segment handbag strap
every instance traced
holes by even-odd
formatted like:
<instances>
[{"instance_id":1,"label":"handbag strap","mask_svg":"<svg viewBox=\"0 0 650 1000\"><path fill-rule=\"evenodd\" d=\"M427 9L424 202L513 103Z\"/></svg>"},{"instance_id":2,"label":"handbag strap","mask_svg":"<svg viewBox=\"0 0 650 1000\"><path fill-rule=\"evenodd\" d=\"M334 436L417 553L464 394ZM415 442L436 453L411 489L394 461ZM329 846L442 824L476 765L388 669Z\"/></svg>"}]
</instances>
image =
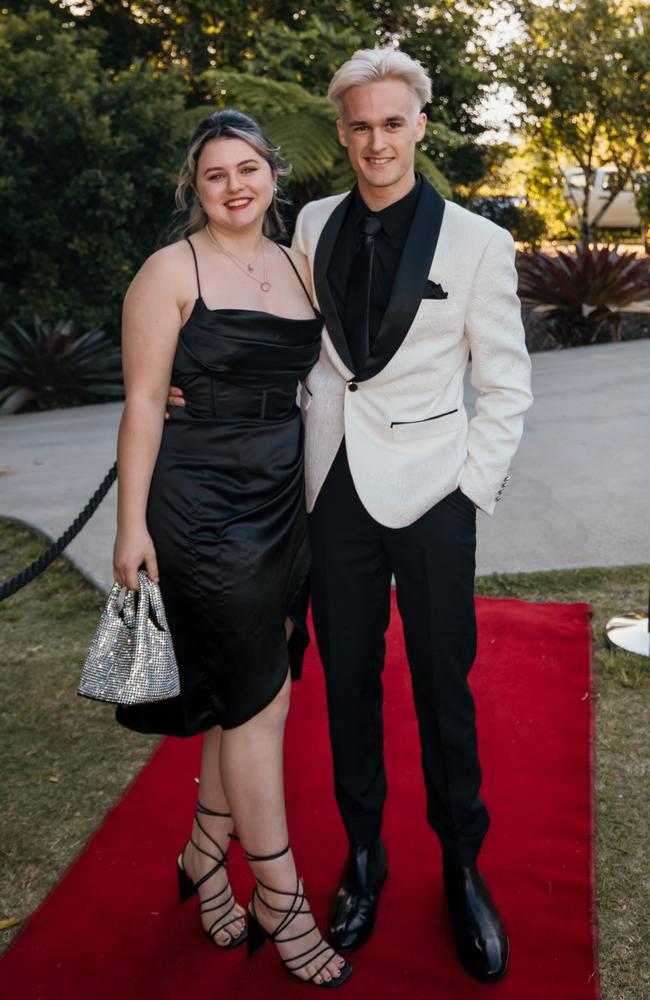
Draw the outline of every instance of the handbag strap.
<instances>
[{"instance_id":1,"label":"handbag strap","mask_svg":"<svg viewBox=\"0 0 650 1000\"><path fill-rule=\"evenodd\" d=\"M138 602L137 617L140 622L149 616L157 627L164 632L168 631L168 627L161 593L158 585L150 580L145 571L139 569L138 574L140 588Z\"/></svg>"},{"instance_id":2,"label":"handbag strap","mask_svg":"<svg viewBox=\"0 0 650 1000\"><path fill-rule=\"evenodd\" d=\"M142 627L149 617L150 605L149 579L143 570L138 570L139 590L136 592L132 592L134 595L134 600L137 600L136 607L136 631L138 626Z\"/></svg>"},{"instance_id":3,"label":"handbag strap","mask_svg":"<svg viewBox=\"0 0 650 1000\"><path fill-rule=\"evenodd\" d=\"M124 589L121 584L115 581L109 593L106 604L106 612L121 618L124 623L127 627L132 628L135 624L135 592L126 588L122 601L120 597Z\"/></svg>"},{"instance_id":4,"label":"handbag strap","mask_svg":"<svg viewBox=\"0 0 650 1000\"><path fill-rule=\"evenodd\" d=\"M150 604L159 627L162 631L168 631L168 625L161 593L159 585L151 581L147 577Z\"/></svg>"},{"instance_id":5,"label":"handbag strap","mask_svg":"<svg viewBox=\"0 0 650 1000\"><path fill-rule=\"evenodd\" d=\"M123 603L121 611L122 618L126 626L132 629L135 625L136 619L136 604L135 591L127 589L124 595Z\"/></svg>"},{"instance_id":6,"label":"handbag strap","mask_svg":"<svg viewBox=\"0 0 650 1000\"><path fill-rule=\"evenodd\" d=\"M121 584L115 582L110 590L105 609L121 617L125 625L129 628L134 628L137 622L143 623L147 618L152 617L154 622L161 631L168 631L168 627L161 593L158 584L152 582L143 570L138 570L139 587L138 591L127 588L123 588ZM120 595L124 589L124 596L120 603Z\"/></svg>"}]
</instances>

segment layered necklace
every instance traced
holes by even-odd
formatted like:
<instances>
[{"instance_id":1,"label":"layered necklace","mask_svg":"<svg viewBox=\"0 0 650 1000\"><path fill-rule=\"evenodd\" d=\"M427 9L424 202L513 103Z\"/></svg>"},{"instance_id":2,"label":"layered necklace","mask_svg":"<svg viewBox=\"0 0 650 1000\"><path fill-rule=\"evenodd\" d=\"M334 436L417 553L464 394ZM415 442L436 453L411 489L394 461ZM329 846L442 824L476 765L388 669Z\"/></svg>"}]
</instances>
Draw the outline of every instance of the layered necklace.
<instances>
[{"instance_id":1,"label":"layered necklace","mask_svg":"<svg viewBox=\"0 0 650 1000\"><path fill-rule=\"evenodd\" d=\"M262 234L256 254L250 262L243 261L222 245L220 241L213 235L208 222L205 227L208 236L215 248L229 258L240 270L257 283L263 292L268 292L271 288L271 284L267 279L266 260L264 250L264 238ZM260 281L255 275L255 266L260 254L262 261L262 280Z\"/></svg>"}]
</instances>

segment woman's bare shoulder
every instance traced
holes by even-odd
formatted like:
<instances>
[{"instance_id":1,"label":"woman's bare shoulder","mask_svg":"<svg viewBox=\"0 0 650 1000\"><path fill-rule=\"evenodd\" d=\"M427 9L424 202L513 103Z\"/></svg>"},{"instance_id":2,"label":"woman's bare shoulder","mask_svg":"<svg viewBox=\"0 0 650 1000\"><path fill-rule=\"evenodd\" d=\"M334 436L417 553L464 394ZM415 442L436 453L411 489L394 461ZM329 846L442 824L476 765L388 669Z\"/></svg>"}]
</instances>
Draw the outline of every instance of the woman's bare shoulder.
<instances>
[{"instance_id":1,"label":"woman's bare shoulder","mask_svg":"<svg viewBox=\"0 0 650 1000\"><path fill-rule=\"evenodd\" d=\"M145 273L152 278L159 277L166 280L172 276L176 275L186 267L193 268L191 251L186 240L182 239L159 249L149 256L140 269L140 273Z\"/></svg>"},{"instance_id":2,"label":"woman's bare shoulder","mask_svg":"<svg viewBox=\"0 0 650 1000\"><path fill-rule=\"evenodd\" d=\"M157 250L146 259L131 282L130 291L134 289L152 291L156 294L160 293L165 299L184 300L187 296L194 270L191 252L186 240L180 240Z\"/></svg>"}]
</instances>

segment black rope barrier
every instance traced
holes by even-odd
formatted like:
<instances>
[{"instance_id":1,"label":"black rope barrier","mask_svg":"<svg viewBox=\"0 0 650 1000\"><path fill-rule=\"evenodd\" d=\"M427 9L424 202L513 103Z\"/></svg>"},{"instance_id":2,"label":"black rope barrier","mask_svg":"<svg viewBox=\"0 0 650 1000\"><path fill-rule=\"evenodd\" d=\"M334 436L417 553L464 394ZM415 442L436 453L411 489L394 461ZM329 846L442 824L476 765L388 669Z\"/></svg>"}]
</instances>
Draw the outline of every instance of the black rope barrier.
<instances>
[{"instance_id":1,"label":"black rope barrier","mask_svg":"<svg viewBox=\"0 0 650 1000\"><path fill-rule=\"evenodd\" d=\"M113 484L117 476L117 464L115 462L83 509L63 534L35 561L19 573L0 585L0 602L15 593L38 576L59 556L82 529L95 512Z\"/></svg>"}]
</instances>

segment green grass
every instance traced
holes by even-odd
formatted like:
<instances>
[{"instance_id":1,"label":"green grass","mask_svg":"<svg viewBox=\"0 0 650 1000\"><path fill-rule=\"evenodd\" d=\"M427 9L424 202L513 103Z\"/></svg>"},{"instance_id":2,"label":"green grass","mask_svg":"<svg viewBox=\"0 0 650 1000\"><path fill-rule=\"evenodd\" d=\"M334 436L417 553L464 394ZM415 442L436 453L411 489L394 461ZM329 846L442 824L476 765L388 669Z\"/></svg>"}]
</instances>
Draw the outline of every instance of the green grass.
<instances>
[{"instance_id":1,"label":"green grass","mask_svg":"<svg viewBox=\"0 0 650 1000\"><path fill-rule=\"evenodd\" d=\"M15 917L24 920L50 890L154 748L156 740L134 734L115 725L111 708L76 697L75 691L83 659L103 602L102 595L62 558L40 578L0 605L0 634L3 652L0 685L3 779L0 790L0 920ZM648 660L607 649L604 638L604 622L618 612L647 607L649 567L626 567L527 574L500 574L478 579L477 590L482 595L541 601L588 601L593 609L594 663L598 684L597 715L598 882L603 1000L644 1000L650 993L648 950L650 872L646 849L650 815L646 787L650 673ZM20 524L0 519L0 581L28 563L45 547L44 540ZM0 930L0 947L7 945L19 928Z\"/></svg>"},{"instance_id":2,"label":"green grass","mask_svg":"<svg viewBox=\"0 0 650 1000\"><path fill-rule=\"evenodd\" d=\"M16 917L23 921L53 886L153 750L156 740L135 735L116 725L111 708L75 695L83 660L103 605L102 595L62 558L58 560L36 581L0 604L0 639L3 657L0 672L0 723L3 778L0 793L0 920ZM46 541L22 526L0 518L0 581L31 562L46 546ZM18 928L0 930L0 946L7 944Z\"/></svg>"}]
</instances>

